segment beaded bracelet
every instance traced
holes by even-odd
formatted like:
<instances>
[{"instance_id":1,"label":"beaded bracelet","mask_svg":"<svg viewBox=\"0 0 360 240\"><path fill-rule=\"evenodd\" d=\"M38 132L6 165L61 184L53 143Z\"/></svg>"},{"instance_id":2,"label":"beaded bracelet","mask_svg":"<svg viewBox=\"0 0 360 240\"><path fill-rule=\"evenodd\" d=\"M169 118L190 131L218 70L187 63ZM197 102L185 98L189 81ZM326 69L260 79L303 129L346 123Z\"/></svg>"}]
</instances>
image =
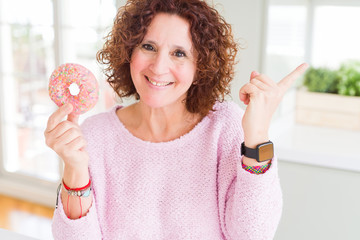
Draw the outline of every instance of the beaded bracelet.
<instances>
[{"instance_id":1,"label":"beaded bracelet","mask_svg":"<svg viewBox=\"0 0 360 240\"><path fill-rule=\"evenodd\" d=\"M271 165L271 161L270 163L260 166L248 166L242 163L242 168L248 172L252 173L253 174L262 174L266 172L270 167Z\"/></svg>"}]
</instances>

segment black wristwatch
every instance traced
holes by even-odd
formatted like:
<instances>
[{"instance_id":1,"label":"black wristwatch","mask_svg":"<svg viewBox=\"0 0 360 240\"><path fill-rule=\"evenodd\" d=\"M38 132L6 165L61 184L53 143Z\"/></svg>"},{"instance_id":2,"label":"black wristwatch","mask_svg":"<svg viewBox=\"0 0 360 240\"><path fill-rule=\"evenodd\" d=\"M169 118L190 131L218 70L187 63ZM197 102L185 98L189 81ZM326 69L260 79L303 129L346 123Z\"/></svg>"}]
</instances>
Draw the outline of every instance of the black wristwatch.
<instances>
[{"instance_id":1,"label":"black wristwatch","mask_svg":"<svg viewBox=\"0 0 360 240\"><path fill-rule=\"evenodd\" d=\"M256 148L254 149L246 147L244 141L241 145L241 155L243 155L249 158L257 159L256 160L257 162L261 162L266 161L272 159L274 155L273 144L271 141L267 141L269 142L262 143L256 146Z\"/></svg>"}]
</instances>

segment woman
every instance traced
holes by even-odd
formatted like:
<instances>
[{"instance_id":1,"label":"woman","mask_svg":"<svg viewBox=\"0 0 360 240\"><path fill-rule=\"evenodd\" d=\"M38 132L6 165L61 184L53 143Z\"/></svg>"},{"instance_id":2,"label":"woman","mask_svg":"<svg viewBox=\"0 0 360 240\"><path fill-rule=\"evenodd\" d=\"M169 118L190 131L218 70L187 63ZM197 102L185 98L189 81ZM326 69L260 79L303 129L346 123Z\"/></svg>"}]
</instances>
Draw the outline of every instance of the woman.
<instances>
[{"instance_id":1,"label":"woman","mask_svg":"<svg viewBox=\"0 0 360 240\"><path fill-rule=\"evenodd\" d=\"M72 105L63 105L50 117L45 134L47 143L63 160L65 165L59 206L55 212L53 222L53 232L55 239L273 239L280 217L282 205L281 191L278 179L276 157L251 156L251 150L261 143L269 147L268 131L271 117L285 92L290 85L307 67L303 64L277 84L266 76L253 72L249 83L240 88L240 98L247 106L245 114L236 104L222 101L229 92L229 84L233 77L233 70L237 46L232 37L231 28L217 12L202 0L132 0L119 10L112 29L103 48L98 54L98 61L107 65L106 74L109 83L120 97L135 96L138 101L127 107L116 106L111 111L90 117L79 127L77 123L78 117L71 114ZM81 196L74 196L76 188ZM60 120L69 114L67 121Z\"/></svg>"}]
</instances>

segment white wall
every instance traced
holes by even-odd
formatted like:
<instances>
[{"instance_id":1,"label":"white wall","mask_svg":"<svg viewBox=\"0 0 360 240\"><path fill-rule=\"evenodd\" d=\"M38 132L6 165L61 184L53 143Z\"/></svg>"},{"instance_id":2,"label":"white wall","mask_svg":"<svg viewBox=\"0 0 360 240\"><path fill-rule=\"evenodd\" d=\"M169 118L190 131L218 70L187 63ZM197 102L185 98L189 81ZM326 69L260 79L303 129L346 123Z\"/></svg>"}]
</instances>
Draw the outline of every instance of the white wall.
<instances>
[{"instance_id":1,"label":"white wall","mask_svg":"<svg viewBox=\"0 0 360 240\"><path fill-rule=\"evenodd\" d=\"M239 99L238 93L242 85L248 81L250 77L250 73L255 70L257 71L261 71L261 58L260 60L262 41L263 37L262 36L262 21L264 2L263 0L254 0L250 1L240 0L235 1L233 0L216 0L215 5L221 14L225 17L226 21L232 25L235 38L247 48L238 51L238 56L239 62L236 68L236 73L235 78L232 84L232 100L243 106Z\"/></svg>"}]
</instances>

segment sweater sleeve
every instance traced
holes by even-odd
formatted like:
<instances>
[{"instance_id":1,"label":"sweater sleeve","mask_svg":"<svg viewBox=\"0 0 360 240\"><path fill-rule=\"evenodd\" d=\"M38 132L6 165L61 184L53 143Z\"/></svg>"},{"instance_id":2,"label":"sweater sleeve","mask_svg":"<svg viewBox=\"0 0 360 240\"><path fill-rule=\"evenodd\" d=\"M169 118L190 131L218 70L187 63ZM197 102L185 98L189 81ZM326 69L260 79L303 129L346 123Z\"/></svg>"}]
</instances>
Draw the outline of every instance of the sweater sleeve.
<instances>
[{"instance_id":1,"label":"sweater sleeve","mask_svg":"<svg viewBox=\"0 0 360 240\"><path fill-rule=\"evenodd\" d=\"M52 230L53 236L55 240L80 240L85 239L83 240L96 239L102 239L100 228L97 215L96 208L95 199L93 196L93 201L91 206L87 215L79 219L72 220L68 218L64 212L60 194L59 193L58 200L58 206L54 213L52 224Z\"/></svg>"},{"instance_id":2,"label":"sweater sleeve","mask_svg":"<svg viewBox=\"0 0 360 240\"><path fill-rule=\"evenodd\" d=\"M234 115L239 119L234 121L225 128L219 143L218 166L218 196L219 212L221 227L226 240L249 240L254 239L258 240L262 239L267 240L273 239L281 216L282 208L282 194L278 177L277 160L276 156L272 159L272 163L268 171L262 174L252 174L243 169L242 164L242 157L240 151L241 142L244 140L241 124L242 113Z\"/></svg>"}]
</instances>

